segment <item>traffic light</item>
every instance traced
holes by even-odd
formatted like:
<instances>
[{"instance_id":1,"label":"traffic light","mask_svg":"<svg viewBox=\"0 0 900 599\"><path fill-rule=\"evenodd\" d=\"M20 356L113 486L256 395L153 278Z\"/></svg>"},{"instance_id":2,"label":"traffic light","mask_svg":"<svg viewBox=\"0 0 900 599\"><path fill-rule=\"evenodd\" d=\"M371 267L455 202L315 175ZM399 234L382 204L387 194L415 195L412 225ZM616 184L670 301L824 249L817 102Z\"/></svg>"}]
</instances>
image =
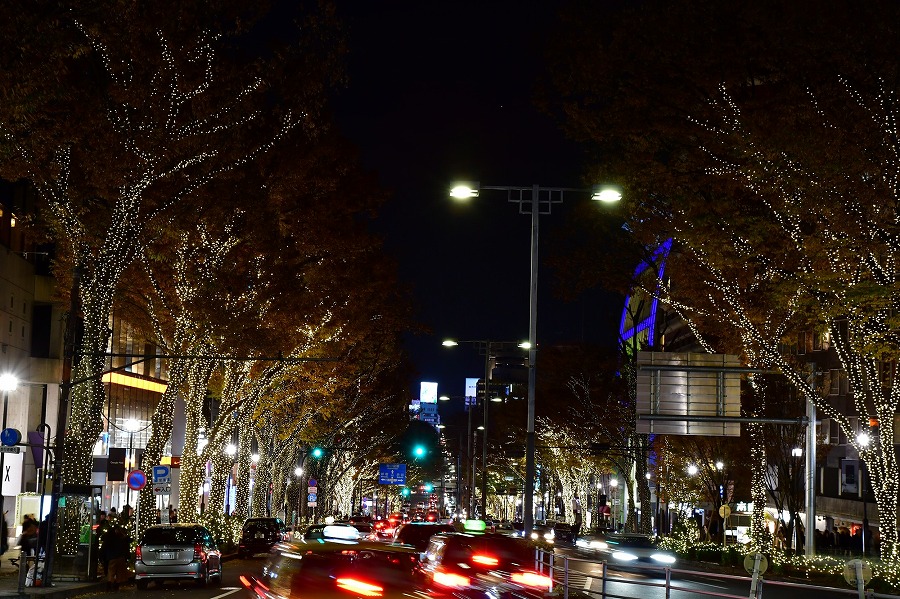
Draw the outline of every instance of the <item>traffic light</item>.
<instances>
[{"instance_id":1,"label":"traffic light","mask_svg":"<svg viewBox=\"0 0 900 599\"><path fill-rule=\"evenodd\" d=\"M433 491L433 485L430 483L426 483L425 482L424 487L425 492L430 493Z\"/></svg>"},{"instance_id":2,"label":"traffic light","mask_svg":"<svg viewBox=\"0 0 900 599\"><path fill-rule=\"evenodd\" d=\"M311 456L314 458L318 459L323 457L324 453L324 452L323 448L319 447L314 447L311 452Z\"/></svg>"},{"instance_id":3,"label":"traffic light","mask_svg":"<svg viewBox=\"0 0 900 599\"><path fill-rule=\"evenodd\" d=\"M406 487L405 487L401 489L401 495L404 497L409 497L411 493L410 489Z\"/></svg>"},{"instance_id":4,"label":"traffic light","mask_svg":"<svg viewBox=\"0 0 900 599\"><path fill-rule=\"evenodd\" d=\"M426 455L427 451L424 445L420 444L415 444L412 450L413 456L417 459L422 458Z\"/></svg>"}]
</instances>

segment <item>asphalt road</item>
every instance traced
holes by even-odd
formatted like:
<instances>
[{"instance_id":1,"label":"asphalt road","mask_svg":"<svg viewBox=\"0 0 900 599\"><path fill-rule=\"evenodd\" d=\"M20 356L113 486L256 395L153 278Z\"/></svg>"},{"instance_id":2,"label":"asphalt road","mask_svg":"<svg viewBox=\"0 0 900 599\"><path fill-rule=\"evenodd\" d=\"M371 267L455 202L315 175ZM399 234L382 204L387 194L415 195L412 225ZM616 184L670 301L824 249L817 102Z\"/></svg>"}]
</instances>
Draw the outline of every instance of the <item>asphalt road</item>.
<instances>
[{"instance_id":1,"label":"asphalt road","mask_svg":"<svg viewBox=\"0 0 900 599\"><path fill-rule=\"evenodd\" d=\"M168 580L162 587L152 582L147 590L137 590L134 584L124 585L115 593L101 592L82 595L78 597L138 597L146 599L224 599L228 598L243 599L247 597L247 593L240 584L238 580L239 575L246 573L257 574L261 571L265 558L261 556L244 560L231 560L223 563L223 579L221 585L214 585L204 588L198 587L195 582L189 581L177 582Z\"/></svg>"},{"instance_id":2,"label":"asphalt road","mask_svg":"<svg viewBox=\"0 0 900 599\"><path fill-rule=\"evenodd\" d=\"M668 596L665 587L665 576L663 571L637 571L616 569L608 567L605 591L607 597L646 599L695 599L699 597L722 597L738 599L745 599L749 596L750 580L723 578L698 572L694 573L672 572L670 585L680 590L670 589ZM243 599L247 596L237 578L244 573L259 574L265 558L261 556L255 558L225 562L222 584L201 589L191 582L167 582L162 587L151 584L148 590L138 591L133 584L124 586L116 593L92 593L81 597L140 597L146 599L220 599L230 598ZM803 597L815 597L819 599L845 599L857 596L851 588L827 590L804 585L790 587L764 582L764 599L797 599ZM602 598L602 564L578 559L570 559L569 585L572 590L590 590L592 597ZM554 578L563 577L560 571Z\"/></svg>"}]
</instances>

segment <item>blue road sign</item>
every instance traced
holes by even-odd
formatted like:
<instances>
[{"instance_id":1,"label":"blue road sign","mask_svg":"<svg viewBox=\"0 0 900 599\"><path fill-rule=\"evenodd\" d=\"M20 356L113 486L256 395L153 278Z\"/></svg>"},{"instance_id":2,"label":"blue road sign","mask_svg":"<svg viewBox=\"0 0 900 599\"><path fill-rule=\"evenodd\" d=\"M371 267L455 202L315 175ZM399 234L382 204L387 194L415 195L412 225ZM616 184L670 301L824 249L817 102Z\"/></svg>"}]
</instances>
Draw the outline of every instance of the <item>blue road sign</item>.
<instances>
[{"instance_id":1,"label":"blue road sign","mask_svg":"<svg viewBox=\"0 0 900 599\"><path fill-rule=\"evenodd\" d=\"M317 494L315 493L309 493L307 497L308 501L311 502L316 502L317 500Z\"/></svg>"},{"instance_id":2,"label":"blue road sign","mask_svg":"<svg viewBox=\"0 0 900 599\"><path fill-rule=\"evenodd\" d=\"M4 428L0 434L0 443L5 446L10 446L17 445L21 440L21 435L20 431L14 428Z\"/></svg>"},{"instance_id":3,"label":"blue road sign","mask_svg":"<svg viewBox=\"0 0 900 599\"><path fill-rule=\"evenodd\" d=\"M171 481L170 467L166 465L157 465L152 467L152 475L154 484L170 483Z\"/></svg>"},{"instance_id":4,"label":"blue road sign","mask_svg":"<svg viewBox=\"0 0 900 599\"><path fill-rule=\"evenodd\" d=\"M317 486L317 480L315 479L309 479L308 482L308 486L312 486L313 487Z\"/></svg>"},{"instance_id":5,"label":"blue road sign","mask_svg":"<svg viewBox=\"0 0 900 599\"><path fill-rule=\"evenodd\" d=\"M406 485L406 464L379 464L379 484L394 485Z\"/></svg>"}]
</instances>

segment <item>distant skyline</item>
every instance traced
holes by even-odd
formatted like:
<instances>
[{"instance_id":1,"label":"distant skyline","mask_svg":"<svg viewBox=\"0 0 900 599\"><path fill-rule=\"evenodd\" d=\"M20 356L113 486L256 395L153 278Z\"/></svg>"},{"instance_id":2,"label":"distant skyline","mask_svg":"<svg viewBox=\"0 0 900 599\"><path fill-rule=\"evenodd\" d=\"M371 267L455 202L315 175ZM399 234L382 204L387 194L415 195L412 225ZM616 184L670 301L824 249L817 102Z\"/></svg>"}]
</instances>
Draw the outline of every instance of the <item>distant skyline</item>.
<instances>
[{"instance_id":1,"label":"distant skyline","mask_svg":"<svg viewBox=\"0 0 900 599\"><path fill-rule=\"evenodd\" d=\"M464 205L452 202L447 193L456 180L476 180L485 185L583 187L581 151L531 102L541 67L540 39L549 34L557 3L497 1L442 4L390 0L374 3L339 3L339 14L349 25L351 44L349 89L341 94L337 106L338 122L343 134L360 147L364 167L378 173L382 185L394 192L376 223L388 251L398 259L401 280L412 285L417 319L432 330L432 334L409 338L406 345L419 372L409 386L410 398L418 397L419 381L437 381L439 394L463 396L466 377L481 377L484 363L474 347L443 348L442 339L527 340L530 274L530 220L500 192L488 192ZM572 195L553 215L541 217L541 264L539 272L538 341L544 343L614 340L618 317L607 293L588 294L579 304L565 304L553 298L554 273L545 263L550 232L562 225L567 204L588 200Z\"/></svg>"}]
</instances>

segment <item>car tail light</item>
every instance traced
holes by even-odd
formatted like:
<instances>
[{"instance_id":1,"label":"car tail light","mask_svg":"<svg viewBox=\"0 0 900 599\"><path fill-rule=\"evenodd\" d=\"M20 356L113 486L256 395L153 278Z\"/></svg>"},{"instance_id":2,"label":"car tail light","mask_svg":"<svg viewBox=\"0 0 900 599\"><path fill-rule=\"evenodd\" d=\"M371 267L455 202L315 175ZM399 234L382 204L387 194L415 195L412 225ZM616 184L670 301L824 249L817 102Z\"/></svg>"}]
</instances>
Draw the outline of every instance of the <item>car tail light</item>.
<instances>
[{"instance_id":1,"label":"car tail light","mask_svg":"<svg viewBox=\"0 0 900 599\"><path fill-rule=\"evenodd\" d=\"M344 590L347 590L362 596L369 597L381 597L383 594L383 588L379 586L359 580L351 578L338 578L336 582L338 587Z\"/></svg>"},{"instance_id":2,"label":"car tail light","mask_svg":"<svg viewBox=\"0 0 900 599\"><path fill-rule=\"evenodd\" d=\"M439 571L435 571L433 579L435 584L445 587L461 589L469 587L471 583L468 577L453 573Z\"/></svg>"},{"instance_id":3,"label":"car tail light","mask_svg":"<svg viewBox=\"0 0 900 599\"><path fill-rule=\"evenodd\" d=\"M533 572L524 571L522 572L516 572L511 575L511 580L516 583L535 588L551 589L552 585L552 579L548 576Z\"/></svg>"},{"instance_id":4,"label":"car tail light","mask_svg":"<svg viewBox=\"0 0 900 599\"><path fill-rule=\"evenodd\" d=\"M258 580L251 576L240 575L239 578L239 582L248 590L257 594L258 596L263 595L270 589Z\"/></svg>"},{"instance_id":5,"label":"car tail light","mask_svg":"<svg viewBox=\"0 0 900 599\"><path fill-rule=\"evenodd\" d=\"M194 551L193 560L204 560L205 556L202 545L200 543L196 543L194 547Z\"/></svg>"},{"instance_id":6,"label":"car tail light","mask_svg":"<svg viewBox=\"0 0 900 599\"><path fill-rule=\"evenodd\" d=\"M474 563L481 565L492 566L496 566L499 564L499 560L495 557L489 556L488 555L474 554L471 559Z\"/></svg>"},{"instance_id":7,"label":"car tail light","mask_svg":"<svg viewBox=\"0 0 900 599\"><path fill-rule=\"evenodd\" d=\"M136 560L141 561L142 559L142 547L139 545L137 545L135 551Z\"/></svg>"}]
</instances>

